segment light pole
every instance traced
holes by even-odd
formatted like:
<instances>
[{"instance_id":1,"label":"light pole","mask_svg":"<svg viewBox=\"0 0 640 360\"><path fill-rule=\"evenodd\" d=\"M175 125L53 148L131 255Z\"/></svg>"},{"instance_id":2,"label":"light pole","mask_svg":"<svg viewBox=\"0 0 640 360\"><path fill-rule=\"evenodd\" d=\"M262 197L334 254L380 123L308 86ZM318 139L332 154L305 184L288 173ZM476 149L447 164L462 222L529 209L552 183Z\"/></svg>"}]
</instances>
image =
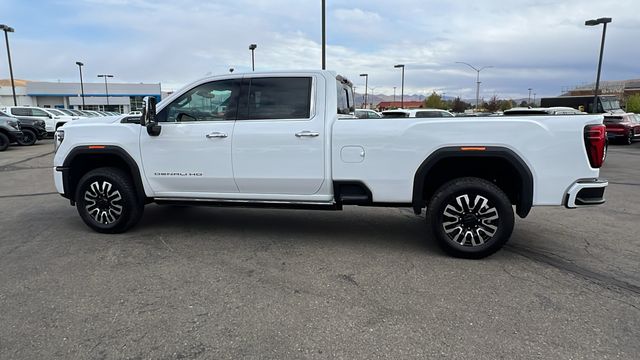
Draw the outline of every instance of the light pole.
<instances>
[{"instance_id":1,"label":"light pole","mask_svg":"<svg viewBox=\"0 0 640 360\"><path fill-rule=\"evenodd\" d=\"M533 96L533 106L537 105L536 104L536 93L534 93Z\"/></svg>"},{"instance_id":2,"label":"light pole","mask_svg":"<svg viewBox=\"0 0 640 360\"><path fill-rule=\"evenodd\" d=\"M252 67L252 71L255 71L255 63L254 52L257 47L257 45L255 44L250 44L249 49L250 50L251 50Z\"/></svg>"},{"instance_id":3,"label":"light pole","mask_svg":"<svg viewBox=\"0 0 640 360\"><path fill-rule=\"evenodd\" d=\"M109 74L100 74L96 76L99 77L104 78L105 85L106 99L107 106L109 106L109 96L108 91L107 78L113 78L113 75Z\"/></svg>"},{"instance_id":4,"label":"light pole","mask_svg":"<svg viewBox=\"0 0 640 360\"><path fill-rule=\"evenodd\" d=\"M7 25L3 24L0 25L0 30L4 31L6 45L8 60L10 75L11 81L14 106L17 106L17 100L15 91L15 87L13 74L9 43L8 40L8 32L13 32L16 30L15 29Z\"/></svg>"},{"instance_id":5,"label":"light pole","mask_svg":"<svg viewBox=\"0 0 640 360\"><path fill-rule=\"evenodd\" d=\"M607 24L611 22L613 18L604 18L593 19L585 21L585 26L595 26L603 23L603 30L602 34L598 66L597 71L597 75L594 94L594 100L592 108L592 113L597 113L599 83L600 79L601 69L603 56L603 52L605 40Z\"/></svg>"},{"instance_id":6,"label":"light pole","mask_svg":"<svg viewBox=\"0 0 640 360\"><path fill-rule=\"evenodd\" d=\"M476 90L476 112L479 108L479 95L480 83L479 76L481 71L487 68L493 68L493 66L485 66L479 69L468 63L464 62L457 62L455 63L463 64L468 66L477 72L477 76L476 85L477 83Z\"/></svg>"},{"instance_id":7,"label":"light pole","mask_svg":"<svg viewBox=\"0 0 640 360\"><path fill-rule=\"evenodd\" d=\"M368 91L367 93L368 85L368 74L364 73L359 75L362 77L365 77L365 93L364 104L363 108L369 108L367 107L368 101Z\"/></svg>"},{"instance_id":8,"label":"light pole","mask_svg":"<svg viewBox=\"0 0 640 360\"><path fill-rule=\"evenodd\" d=\"M404 75L405 65L403 64L398 64L393 66L395 67L393 68L401 68L402 70L401 90L401 108L403 108L403 102L404 84Z\"/></svg>"},{"instance_id":9,"label":"light pole","mask_svg":"<svg viewBox=\"0 0 640 360\"><path fill-rule=\"evenodd\" d=\"M85 65L81 62L77 61L76 64L79 68L80 80L81 89L82 103L82 110L86 109L85 108L85 98L83 86L83 85L82 66Z\"/></svg>"},{"instance_id":10,"label":"light pole","mask_svg":"<svg viewBox=\"0 0 640 360\"><path fill-rule=\"evenodd\" d=\"M528 100L528 104L531 105L531 93L533 89L532 88L528 88L529 93Z\"/></svg>"},{"instance_id":11,"label":"light pole","mask_svg":"<svg viewBox=\"0 0 640 360\"><path fill-rule=\"evenodd\" d=\"M321 1L322 11L322 70L326 70L326 2L327 1L323 0Z\"/></svg>"}]
</instances>

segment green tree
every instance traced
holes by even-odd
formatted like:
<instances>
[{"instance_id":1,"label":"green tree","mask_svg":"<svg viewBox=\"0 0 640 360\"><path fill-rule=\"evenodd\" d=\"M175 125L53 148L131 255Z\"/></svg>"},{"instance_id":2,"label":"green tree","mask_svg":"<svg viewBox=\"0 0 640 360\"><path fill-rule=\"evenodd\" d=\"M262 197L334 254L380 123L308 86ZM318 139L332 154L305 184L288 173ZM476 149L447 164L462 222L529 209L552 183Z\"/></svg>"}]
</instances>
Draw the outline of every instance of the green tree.
<instances>
[{"instance_id":1,"label":"green tree","mask_svg":"<svg viewBox=\"0 0 640 360\"><path fill-rule=\"evenodd\" d=\"M468 104L461 100L460 97L456 97L452 102L451 106L451 110L456 113L462 113L468 108Z\"/></svg>"},{"instance_id":2,"label":"green tree","mask_svg":"<svg viewBox=\"0 0 640 360\"><path fill-rule=\"evenodd\" d=\"M443 104L440 95L438 95L435 91L425 99L424 103L424 107L427 108L444 109Z\"/></svg>"},{"instance_id":3,"label":"green tree","mask_svg":"<svg viewBox=\"0 0 640 360\"><path fill-rule=\"evenodd\" d=\"M626 110L627 112L640 113L640 94L634 94L629 97L626 102Z\"/></svg>"},{"instance_id":4,"label":"green tree","mask_svg":"<svg viewBox=\"0 0 640 360\"><path fill-rule=\"evenodd\" d=\"M500 110L503 111L508 110L512 108L514 104L513 100L509 99L510 100L502 100L500 103Z\"/></svg>"},{"instance_id":5,"label":"green tree","mask_svg":"<svg viewBox=\"0 0 640 360\"><path fill-rule=\"evenodd\" d=\"M496 95L493 95L490 99L488 103L486 103L485 108L486 110L490 112L494 112L498 110L500 107L500 101L498 100Z\"/></svg>"}]
</instances>

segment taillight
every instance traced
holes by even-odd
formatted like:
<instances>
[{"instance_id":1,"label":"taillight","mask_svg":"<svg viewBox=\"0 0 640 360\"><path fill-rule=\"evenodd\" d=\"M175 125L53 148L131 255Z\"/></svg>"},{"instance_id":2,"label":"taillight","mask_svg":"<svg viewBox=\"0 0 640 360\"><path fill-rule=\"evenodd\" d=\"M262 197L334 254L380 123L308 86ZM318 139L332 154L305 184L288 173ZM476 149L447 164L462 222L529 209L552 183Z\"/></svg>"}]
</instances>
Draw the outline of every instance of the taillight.
<instances>
[{"instance_id":1,"label":"taillight","mask_svg":"<svg viewBox=\"0 0 640 360\"><path fill-rule=\"evenodd\" d=\"M599 124L601 125L586 125L584 132L584 138L585 146L591 167L596 168L600 168L605 160L606 154L606 126Z\"/></svg>"}]
</instances>

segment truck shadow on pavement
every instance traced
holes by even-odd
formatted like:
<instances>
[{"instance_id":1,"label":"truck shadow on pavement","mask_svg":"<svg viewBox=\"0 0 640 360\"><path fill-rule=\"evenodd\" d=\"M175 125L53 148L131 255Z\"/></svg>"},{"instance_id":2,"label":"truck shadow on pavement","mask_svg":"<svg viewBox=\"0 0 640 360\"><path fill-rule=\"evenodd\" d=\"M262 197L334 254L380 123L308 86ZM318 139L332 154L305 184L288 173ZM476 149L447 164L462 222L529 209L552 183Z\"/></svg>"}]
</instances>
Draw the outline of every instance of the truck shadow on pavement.
<instances>
[{"instance_id":1,"label":"truck shadow on pavement","mask_svg":"<svg viewBox=\"0 0 640 360\"><path fill-rule=\"evenodd\" d=\"M314 242L360 244L368 246L379 246L388 249L412 249L444 256L431 237L429 228L426 223L423 216L416 216L410 210L382 208L348 208L344 211L322 211L234 208L171 206L150 205L146 207L143 219L132 231L138 235L159 234L177 240L195 238L199 240L210 238L218 239L222 238L237 241L262 241L267 240L287 242L294 241L301 244Z\"/></svg>"}]
</instances>

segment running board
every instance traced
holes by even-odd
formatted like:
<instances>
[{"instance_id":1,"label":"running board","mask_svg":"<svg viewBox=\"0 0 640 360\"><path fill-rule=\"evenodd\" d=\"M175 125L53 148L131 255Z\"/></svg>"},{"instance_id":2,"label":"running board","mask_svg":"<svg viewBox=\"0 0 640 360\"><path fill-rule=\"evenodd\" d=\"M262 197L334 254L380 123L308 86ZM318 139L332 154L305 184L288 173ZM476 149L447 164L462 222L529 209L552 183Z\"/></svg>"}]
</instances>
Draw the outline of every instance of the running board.
<instances>
[{"instance_id":1,"label":"running board","mask_svg":"<svg viewBox=\"0 0 640 360\"><path fill-rule=\"evenodd\" d=\"M334 202L314 202L267 200L254 200L232 199L218 199L196 198L164 197L155 197L152 202L163 205L181 205L204 206L233 207L258 208L270 208L293 209L324 210L341 210L342 206Z\"/></svg>"}]
</instances>

